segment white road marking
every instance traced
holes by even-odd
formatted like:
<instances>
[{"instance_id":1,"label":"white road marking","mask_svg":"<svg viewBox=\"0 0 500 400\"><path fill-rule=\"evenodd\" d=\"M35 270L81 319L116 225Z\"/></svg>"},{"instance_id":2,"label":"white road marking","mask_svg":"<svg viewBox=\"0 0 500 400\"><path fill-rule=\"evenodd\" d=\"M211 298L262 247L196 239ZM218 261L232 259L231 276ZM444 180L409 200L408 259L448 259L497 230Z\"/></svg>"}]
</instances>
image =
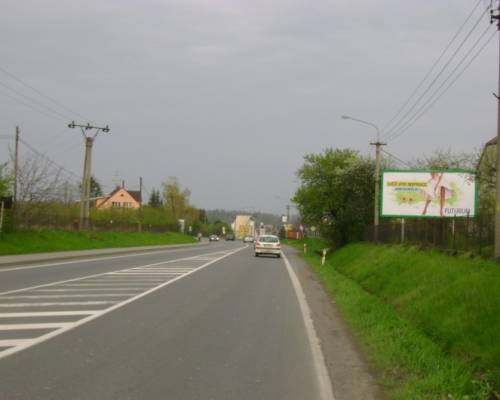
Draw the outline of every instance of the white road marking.
<instances>
[{"instance_id":1,"label":"white road marking","mask_svg":"<svg viewBox=\"0 0 500 400\"><path fill-rule=\"evenodd\" d=\"M93 297L126 297L135 295L135 293L118 293L112 294L106 293L98 294L92 293L94 294L66 294L44 295L46 294L38 295L30 295L8 296L4 296L0 297L1 300L7 299L11 300L22 299L37 299L60 298L70 298Z\"/></svg>"},{"instance_id":2,"label":"white road marking","mask_svg":"<svg viewBox=\"0 0 500 400\"><path fill-rule=\"evenodd\" d=\"M5 325L0 324L0 331L23 330L49 329L53 329L64 328L72 324L70 323L58 322L56 323L44 323L22 324L3 324Z\"/></svg>"},{"instance_id":3,"label":"white road marking","mask_svg":"<svg viewBox=\"0 0 500 400\"><path fill-rule=\"evenodd\" d=\"M0 359L26 349L62 334L109 313L128 304L138 300L160 289L213 264L244 249L246 247L242 247L235 250L226 252L221 256L192 269L185 273L164 281L163 283L152 287L143 288L141 292L120 302L116 301L102 301L72 302L50 303L21 303L22 304L30 304L30 306L55 305L100 305L104 303L113 305L107 308L97 309L87 316L76 321L66 323L66 326L28 340L25 339L21 340L14 339L8 340L0 340L0 346L9 348L0 351ZM48 289L39 289L48 286L47 284L10 292L18 292L36 289L39 291ZM51 286L58 285L69 285L65 282L74 281L74 280L52 283ZM15 307L20 305L20 303L8 305L0 304L0 307ZM130 290L128 289L120 288L107 288L106 290ZM97 290L95 289L82 289L85 290ZM72 290L83 290L77 288ZM2 294L9 294L9 292L5 292ZM58 311L62 313L68 311ZM76 280L82 280L81 277ZM2 295L0 292L0 301Z\"/></svg>"},{"instance_id":4,"label":"white road marking","mask_svg":"<svg viewBox=\"0 0 500 400\"><path fill-rule=\"evenodd\" d=\"M0 340L0 346L4 347L23 346L29 345L33 340L31 339L8 339L4 340ZM0 354L1 356L1 351Z\"/></svg>"},{"instance_id":5,"label":"white road marking","mask_svg":"<svg viewBox=\"0 0 500 400\"><path fill-rule=\"evenodd\" d=\"M84 288L88 287L89 288L94 288L98 287L103 288L107 288L126 287L130 286L139 288L140 287L147 287L152 285L149 283L133 283L135 282L127 283L118 283L114 284L111 282L109 283L102 283L104 284L99 283L91 284L91 283L65 284L59 286L63 287L67 287Z\"/></svg>"},{"instance_id":6,"label":"white road marking","mask_svg":"<svg viewBox=\"0 0 500 400\"><path fill-rule=\"evenodd\" d=\"M82 259L70 261L64 261L52 263L32 265L23 266L6 268L0 268L0 272L6 272L27 269L43 268L48 267L79 263L85 263L106 260L125 258L132 257L137 257L145 255L158 254L169 252L177 253L182 252L192 251L193 247L188 249L170 249L160 250L149 252L144 252L135 254L131 254L116 256L109 256L99 257L87 259Z\"/></svg>"},{"instance_id":7,"label":"white road marking","mask_svg":"<svg viewBox=\"0 0 500 400\"><path fill-rule=\"evenodd\" d=\"M80 302L56 302L34 303L0 303L0 308L23 307L38 307L59 306L63 306L86 305L97 305L116 304L118 301L82 301Z\"/></svg>"},{"instance_id":8,"label":"white road marking","mask_svg":"<svg viewBox=\"0 0 500 400\"><path fill-rule=\"evenodd\" d=\"M111 272L107 272L89 275L71 279L44 284L18 289L11 290L3 292L0 292L0 296L2 295L20 292L27 291L33 289L45 287L68 282L74 282L94 277L100 277L106 275L108 275L112 272L117 272L112 270ZM159 265L174 263L181 261L189 260L191 257L183 258L143 265L138 267L151 267ZM57 265L70 264L73 262L71 262L61 263ZM7 269L0 269L0 272L5 272ZM127 256L120 256L116 258L122 258ZM123 271L131 269L132 268L123 269ZM94 259L97 260L102 260L100 259Z\"/></svg>"},{"instance_id":9,"label":"white road marking","mask_svg":"<svg viewBox=\"0 0 500 400\"><path fill-rule=\"evenodd\" d=\"M321 400L335 400L332 385L324 357L322 351L319 338L318 338L311 315L311 311L309 307L303 290L299 280L292 267L288 259L284 253L281 254L284 261L294 289L300 308L305 326L308 339L311 349L315 370L316 368L316 376L318 380L318 384Z\"/></svg>"},{"instance_id":10,"label":"white road marking","mask_svg":"<svg viewBox=\"0 0 500 400\"><path fill-rule=\"evenodd\" d=\"M113 290L122 291L126 289L122 288L82 288L60 289L54 288L56 289L37 289L32 291L37 293L42 292L75 292L106 291L115 291ZM144 289L138 288L126 288L127 291L141 291Z\"/></svg>"},{"instance_id":11,"label":"white road marking","mask_svg":"<svg viewBox=\"0 0 500 400\"><path fill-rule=\"evenodd\" d=\"M79 310L77 311L58 311L36 312L18 312L0 313L0 318L11 318L28 317L61 316L75 316L90 315L96 312L93 310Z\"/></svg>"}]
</instances>

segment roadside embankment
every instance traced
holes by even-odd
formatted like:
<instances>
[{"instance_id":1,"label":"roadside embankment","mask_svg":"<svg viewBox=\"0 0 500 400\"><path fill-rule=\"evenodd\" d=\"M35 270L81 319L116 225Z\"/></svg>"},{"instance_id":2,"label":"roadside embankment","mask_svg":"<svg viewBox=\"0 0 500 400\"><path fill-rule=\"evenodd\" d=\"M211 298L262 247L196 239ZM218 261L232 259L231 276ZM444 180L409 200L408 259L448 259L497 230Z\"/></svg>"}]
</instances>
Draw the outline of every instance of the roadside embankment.
<instances>
[{"instance_id":1,"label":"roadside embankment","mask_svg":"<svg viewBox=\"0 0 500 400\"><path fill-rule=\"evenodd\" d=\"M7 255L40 253L62 251L95 249L118 248L137 246L168 245L193 243L197 241L191 236L178 233L118 232L72 232L52 230L35 230L31 231L20 231L0 234L0 255Z\"/></svg>"},{"instance_id":2,"label":"roadside embankment","mask_svg":"<svg viewBox=\"0 0 500 400\"><path fill-rule=\"evenodd\" d=\"M328 289L341 312L373 364L381 373L380 378L390 399L499 399L500 372L500 265L492 261L449 256L433 251L423 251L412 247L376 245L364 243L350 244L330 254L324 267L316 250L325 247L325 242L309 239L306 259ZM290 243L302 250L304 241Z\"/></svg>"}]
</instances>

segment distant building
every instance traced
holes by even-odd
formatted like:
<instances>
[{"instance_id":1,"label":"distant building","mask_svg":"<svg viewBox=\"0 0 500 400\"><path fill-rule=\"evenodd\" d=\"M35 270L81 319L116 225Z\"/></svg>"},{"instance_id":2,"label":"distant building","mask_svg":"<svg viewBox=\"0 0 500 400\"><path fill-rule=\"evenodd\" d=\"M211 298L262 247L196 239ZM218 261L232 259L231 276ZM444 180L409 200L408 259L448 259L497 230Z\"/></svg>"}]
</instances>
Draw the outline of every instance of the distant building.
<instances>
[{"instance_id":1,"label":"distant building","mask_svg":"<svg viewBox=\"0 0 500 400\"><path fill-rule=\"evenodd\" d=\"M136 209L140 208L142 200L140 191L128 190L122 187L117 187L110 195L101 197L95 198L95 207L99 209L114 208L127 208Z\"/></svg>"},{"instance_id":2,"label":"distant building","mask_svg":"<svg viewBox=\"0 0 500 400\"><path fill-rule=\"evenodd\" d=\"M241 239L248 235L255 236L255 222L252 216L244 215L237 215L235 221L231 226L235 235L237 239Z\"/></svg>"}]
</instances>

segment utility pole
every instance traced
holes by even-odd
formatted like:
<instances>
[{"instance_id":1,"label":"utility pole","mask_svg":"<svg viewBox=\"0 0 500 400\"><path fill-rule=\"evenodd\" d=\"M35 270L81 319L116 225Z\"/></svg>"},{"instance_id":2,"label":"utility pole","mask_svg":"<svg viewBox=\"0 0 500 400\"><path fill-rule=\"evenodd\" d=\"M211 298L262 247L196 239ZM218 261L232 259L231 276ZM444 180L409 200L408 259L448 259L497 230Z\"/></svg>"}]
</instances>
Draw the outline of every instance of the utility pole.
<instances>
[{"instance_id":1,"label":"utility pole","mask_svg":"<svg viewBox=\"0 0 500 400\"><path fill-rule=\"evenodd\" d=\"M355 121L373 127L376 131L376 141L369 143L375 146L375 183L374 214L373 235L373 239L376 244L379 239L379 204L380 182L381 152L381 147L387 144L380 141L380 131L377 125L373 123L352 117L346 115L342 115L341 118Z\"/></svg>"},{"instance_id":2,"label":"utility pole","mask_svg":"<svg viewBox=\"0 0 500 400\"><path fill-rule=\"evenodd\" d=\"M375 243L378 243L379 237L379 202L380 180L381 154L380 155L381 146L386 145L386 143L380 142L377 136L377 141L370 144L375 146L375 192L374 197L375 195L374 202L374 224L373 239Z\"/></svg>"},{"instance_id":3,"label":"utility pole","mask_svg":"<svg viewBox=\"0 0 500 400\"><path fill-rule=\"evenodd\" d=\"M287 223L290 224L290 205L288 204L287 203L286 207Z\"/></svg>"},{"instance_id":4,"label":"utility pole","mask_svg":"<svg viewBox=\"0 0 500 400\"><path fill-rule=\"evenodd\" d=\"M497 98L497 137L496 160L496 193L495 216L495 259L500 260L500 96L500 48L499 46L499 68L498 91L495 97ZM490 24L497 20L497 29L500 30L500 3L496 10L490 10Z\"/></svg>"},{"instance_id":5,"label":"utility pole","mask_svg":"<svg viewBox=\"0 0 500 400\"><path fill-rule=\"evenodd\" d=\"M84 125L78 125L73 121L68 126L69 128L73 128L77 127L81 129L82 135L85 140L85 152L83 174L81 189L80 210L80 229L89 229L90 210L90 194L91 172L91 159L93 143L95 139L100 132L109 132L110 130L108 126L103 127L91 126L90 124ZM95 130L94 134L87 136L86 131L90 130Z\"/></svg>"},{"instance_id":6,"label":"utility pole","mask_svg":"<svg viewBox=\"0 0 500 400\"><path fill-rule=\"evenodd\" d=\"M18 204L17 200L18 190L18 185L19 163L19 147L20 131L19 126L16 126L15 133L15 142L14 165L14 176L13 199L13 219L14 227L17 227L18 219L17 220L18 210Z\"/></svg>"},{"instance_id":7,"label":"utility pole","mask_svg":"<svg viewBox=\"0 0 500 400\"><path fill-rule=\"evenodd\" d=\"M19 144L20 130L18 126L16 126L15 135L15 148L14 169L14 183L13 198L14 204L17 203L17 195L18 179L19 157Z\"/></svg>"},{"instance_id":8,"label":"utility pole","mask_svg":"<svg viewBox=\"0 0 500 400\"><path fill-rule=\"evenodd\" d=\"M142 221L143 217L142 208L142 196L143 180L141 175L139 182L140 184L140 197L139 212L139 216L138 221L139 219L138 230L140 232L142 232Z\"/></svg>"}]
</instances>

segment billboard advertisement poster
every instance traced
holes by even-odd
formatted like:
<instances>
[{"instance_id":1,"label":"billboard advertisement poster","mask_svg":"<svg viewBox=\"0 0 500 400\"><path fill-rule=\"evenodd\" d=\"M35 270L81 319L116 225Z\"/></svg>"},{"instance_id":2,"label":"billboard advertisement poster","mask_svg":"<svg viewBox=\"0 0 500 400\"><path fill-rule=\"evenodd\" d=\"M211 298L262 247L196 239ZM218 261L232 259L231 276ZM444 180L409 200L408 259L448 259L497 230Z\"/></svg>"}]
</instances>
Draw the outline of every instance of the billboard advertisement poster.
<instances>
[{"instance_id":1,"label":"billboard advertisement poster","mask_svg":"<svg viewBox=\"0 0 500 400\"><path fill-rule=\"evenodd\" d=\"M476 181L474 172L462 170L445 170L441 171L433 170L418 170L412 171L398 170L387 170L382 172L381 217L461 217L474 216L476 208Z\"/></svg>"}]
</instances>

